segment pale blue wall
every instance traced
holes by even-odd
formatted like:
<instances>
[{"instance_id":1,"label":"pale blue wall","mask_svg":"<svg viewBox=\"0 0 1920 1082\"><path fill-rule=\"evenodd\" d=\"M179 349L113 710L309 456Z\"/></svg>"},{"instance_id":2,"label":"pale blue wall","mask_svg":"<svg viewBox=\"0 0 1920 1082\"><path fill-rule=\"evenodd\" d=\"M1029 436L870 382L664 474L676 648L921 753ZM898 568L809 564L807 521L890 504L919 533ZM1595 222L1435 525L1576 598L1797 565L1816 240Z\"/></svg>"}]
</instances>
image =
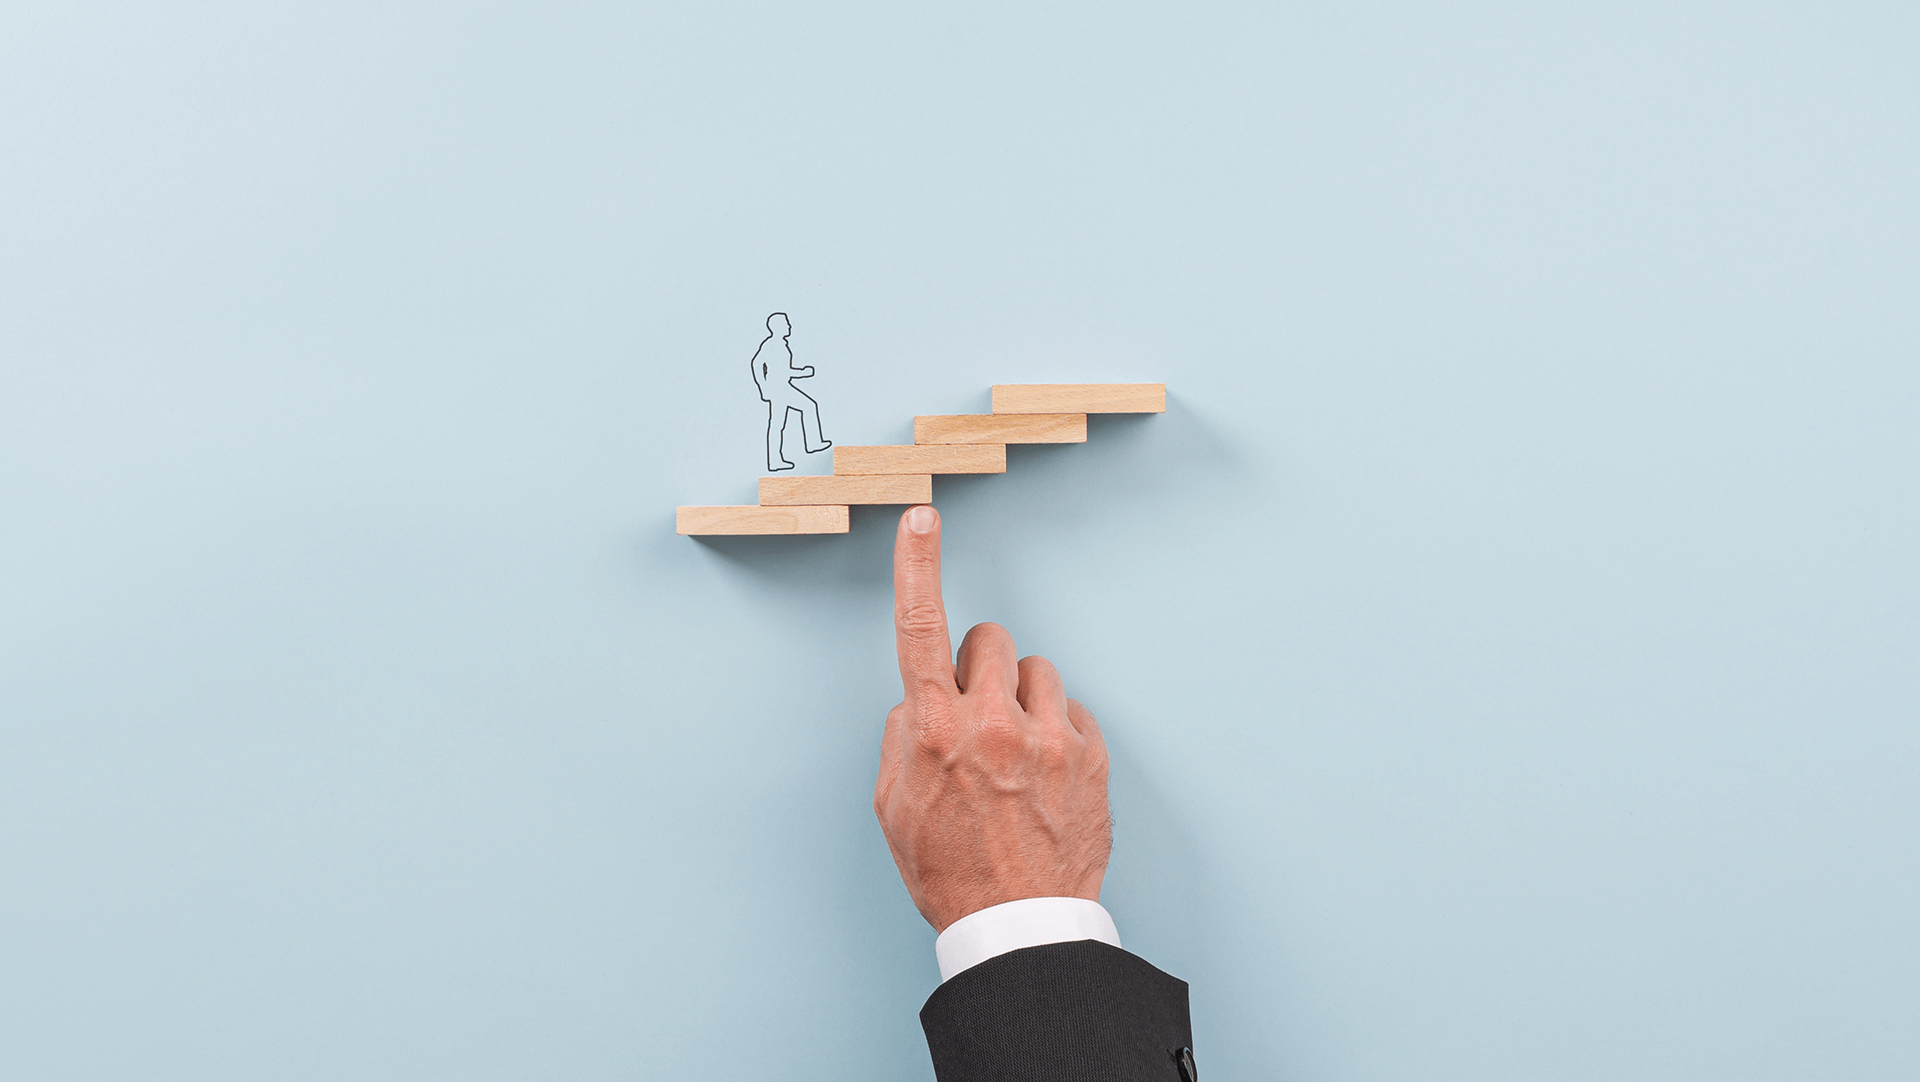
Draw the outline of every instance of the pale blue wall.
<instances>
[{"instance_id":1,"label":"pale blue wall","mask_svg":"<svg viewBox=\"0 0 1920 1082\"><path fill-rule=\"evenodd\" d=\"M702 543L672 535L674 504L752 500L760 423L746 367L766 312L788 310L835 440L901 442L913 413L981 410L993 381L1166 380L1166 416L1095 420L1087 446L1014 450L1007 477L941 481L953 620L997 619L1059 666L1111 735L1118 842L1106 896L1129 946L1194 984L1195 1030L1210 1080L1910 1079L1920 1073L1920 172L1920 18L1911 4L1298 5L1287 8L684 4L77 4L62 0L0 12L0 1074L10 1079L928 1078L915 1012L935 981L930 936L900 889L868 806L879 722L894 698L885 511L859 511L851 537Z\"/></svg>"}]
</instances>

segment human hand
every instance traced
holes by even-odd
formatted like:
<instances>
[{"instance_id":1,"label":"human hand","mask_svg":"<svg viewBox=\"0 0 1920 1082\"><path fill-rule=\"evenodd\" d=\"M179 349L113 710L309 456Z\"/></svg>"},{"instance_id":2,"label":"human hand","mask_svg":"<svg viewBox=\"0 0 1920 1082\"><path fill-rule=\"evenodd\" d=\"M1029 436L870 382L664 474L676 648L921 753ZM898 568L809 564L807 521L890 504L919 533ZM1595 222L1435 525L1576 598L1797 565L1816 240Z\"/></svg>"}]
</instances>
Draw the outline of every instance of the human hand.
<instances>
[{"instance_id":1,"label":"human hand","mask_svg":"<svg viewBox=\"0 0 1920 1082\"><path fill-rule=\"evenodd\" d=\"M897 650L905 698L885 719L874 808L905 886L920 912L938 932L974 911L1005 902L1036 897L1079 897L1097 902L1111 847L1107 751L1096 720L1079 702L1066 698L1060 675L1043 657L1018 659L1010 633L996 623L977 624L965 637L955 664L940 586L941 520L932 507L909 508L898 527L894 564Z\"/></svg>"}]
</instances>

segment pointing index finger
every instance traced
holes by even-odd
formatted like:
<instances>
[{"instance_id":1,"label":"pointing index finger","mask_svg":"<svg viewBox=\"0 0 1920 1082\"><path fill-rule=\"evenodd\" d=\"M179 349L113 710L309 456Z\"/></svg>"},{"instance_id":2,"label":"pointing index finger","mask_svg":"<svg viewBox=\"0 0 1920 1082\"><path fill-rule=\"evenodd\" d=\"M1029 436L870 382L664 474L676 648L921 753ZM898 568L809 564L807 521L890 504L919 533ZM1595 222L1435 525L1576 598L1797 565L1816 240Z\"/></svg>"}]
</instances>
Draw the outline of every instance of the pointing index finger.
<instances>
[{"instance_id":1,"label":"pointing index finger","mask_svg":"<svg viewBox=\"0 0 1920 1082\"><path fill-rule=\"evenodd\" d=\"M894 564L896 639L899 665L906 700L910 706L923 706L950 699L958 694L952 651L940 583L941 527L939 515L931 506L921 505L910 508L903 516L897 531Z\"/></svg>"}]
</instances>

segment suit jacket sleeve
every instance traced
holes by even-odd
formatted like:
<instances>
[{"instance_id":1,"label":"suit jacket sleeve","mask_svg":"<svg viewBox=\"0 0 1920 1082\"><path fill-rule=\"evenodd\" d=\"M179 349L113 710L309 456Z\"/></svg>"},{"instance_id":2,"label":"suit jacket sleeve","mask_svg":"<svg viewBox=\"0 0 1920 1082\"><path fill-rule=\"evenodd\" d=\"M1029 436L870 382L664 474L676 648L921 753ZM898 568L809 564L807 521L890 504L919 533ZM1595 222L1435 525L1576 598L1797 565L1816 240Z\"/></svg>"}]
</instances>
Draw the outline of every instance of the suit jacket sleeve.
<instances>
[{"instance_id":1,"label":"suit jacket sleeve","mask_svg":"<svg viewBox=\"0 0 1920 1082\"><path fill-rule=\"evenodd\" d=\"M1091 939L1025 948L991 958L948 979L931 996L920 1012L938 1082L1184 1082L1179 1056L1192 1044L1187 983L1166 974L1129 952Z\"/></svg>"}]
</instances>

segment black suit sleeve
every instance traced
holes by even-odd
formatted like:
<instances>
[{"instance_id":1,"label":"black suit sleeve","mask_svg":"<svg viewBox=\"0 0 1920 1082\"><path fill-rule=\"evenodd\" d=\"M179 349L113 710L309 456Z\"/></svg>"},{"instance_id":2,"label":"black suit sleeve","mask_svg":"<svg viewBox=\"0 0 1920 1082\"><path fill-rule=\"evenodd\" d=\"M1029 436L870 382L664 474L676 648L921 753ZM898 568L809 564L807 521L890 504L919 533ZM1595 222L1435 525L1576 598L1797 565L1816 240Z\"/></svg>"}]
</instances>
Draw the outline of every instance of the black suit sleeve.
<instances>
[{"instance_id":1,"label":"black suit sleeve","mask_svg":"<svg viewBox=\"0 0 1920 1082\"><path fill-rule=\"evenodd\" d=\"M992 958L948 979L931 996L920 1012L938 1082L1190 1082L1192 1044L1187 984L1164 973L1129 952L1091 939L1026 948Z\"/></svg>"}]
</instances>

